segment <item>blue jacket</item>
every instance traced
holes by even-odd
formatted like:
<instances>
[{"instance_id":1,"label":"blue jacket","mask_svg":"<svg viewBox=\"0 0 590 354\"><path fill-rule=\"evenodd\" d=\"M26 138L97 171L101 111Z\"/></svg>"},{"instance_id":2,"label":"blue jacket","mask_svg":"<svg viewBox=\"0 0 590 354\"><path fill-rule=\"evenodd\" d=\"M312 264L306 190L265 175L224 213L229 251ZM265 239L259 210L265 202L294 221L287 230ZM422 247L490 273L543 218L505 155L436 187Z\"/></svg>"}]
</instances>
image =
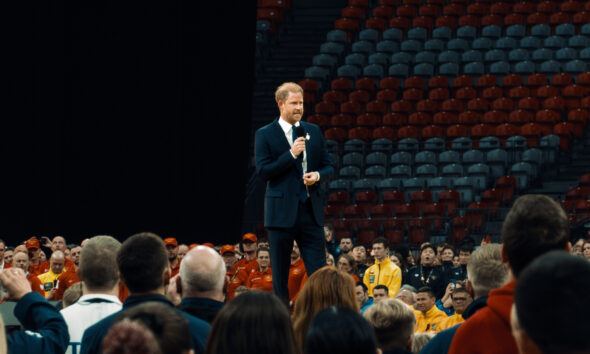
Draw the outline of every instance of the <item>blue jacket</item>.
<instances>
[{"instance_id":1,"label":"blue jacket","mask_svg":"<svg viewBox=\"0 0 590 354\"><path fill-rule=\"evenodd\" d=\"M80 354L91 353L102 353L102 341L121 312L117 312L103 319L87 329L83 334ZM189 328L191 335L192 342L195 353L204 353L207 337L210 329L210 325L204 321L197 318L182 311L178 310L189 322ZM145 295L130 295L123 303L123 311L134 306L147 302L160 302L168 305L174 307L173 305L165 296L157 294L149 294Z\"/></svg>"},{"instance_id":2,"label":"blue jacket","mask_svg":"<svg viewBox=\"0 0 590 354\"><path fill-rule=\"evenodd\" d=\"M221 302L207 298L187 297L189 298L183 298L180 304L179 309L185 312L203 320L211 324L219 311L220 311L224 304L225 303Z\"/></svg>"},{"instance_id":3,"label":"blue jacket","mask_svg":"<svg viewBox=\"0 0 590 354\"><path fill-rule=\"evenodd\" d=\"M67 324L57 309L36 292L30 292L24 296L18 301L14 310L14 315L22 324L26 331L12 331L7 337L8 353L16 353L20 354L31 353L37 354L54 353L64 353L68 346L69 342L69 334Z\"/></svg>"}]
</instances>

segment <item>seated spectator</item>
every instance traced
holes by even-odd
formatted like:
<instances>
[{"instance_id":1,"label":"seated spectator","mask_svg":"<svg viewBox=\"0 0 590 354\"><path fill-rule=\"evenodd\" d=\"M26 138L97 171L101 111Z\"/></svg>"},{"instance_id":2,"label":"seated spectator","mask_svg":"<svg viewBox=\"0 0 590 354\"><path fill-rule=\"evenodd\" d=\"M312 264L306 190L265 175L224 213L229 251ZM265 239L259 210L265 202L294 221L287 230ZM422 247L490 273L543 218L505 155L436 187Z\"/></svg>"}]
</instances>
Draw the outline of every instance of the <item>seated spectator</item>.
<instances>
[{"instance_id":1,"label":"seated spectator","mask_svg":"<svg viewBox=\"0 0 590 354\"><path fill-rule=\"evenodd\" d=\"M347 254L343 254L338 258L337 265L338 270L351 275L355 282L361 281L357 275L357 263L351 253L355 253L353 252Z\"/></svg>"},{"instance_id":2,"label":"seated spectator","mask_svg":"<svg viewBox=\"0 0 590 354\"><path fill-rule=\"evenodd\" d=\"M29 256L27 252L21 251L17 251L13 256L13 266L21 269L24 271L33 291L37 292L45 297L45 292L42 284L40 279L34 274L29 272L30 267Z\"/></svg>"},{"instance_id":3,"label":"seated spectator","mask_svg":"<svg viewBox=\"0 0 590 354\"><path fill-rule=\"evenodd\" d=\"M65 264L65 257L62 251L57 250L52 253L50 260L50 267L49 271L38 276L43 285L45 293L45 298L48 300L62 300L65 290L79 281L79 280L74 271L66 271L64 266Z\"/></svg>"},{"instance_id":4,"label":"seated spectator","mask_svg":"<svg viewBox=\"0 0 590 354\"><path fill-rule=\"evenodd\" d=\"M434 334L430 333L418 333L414 336L412 346L412 353L416 353L417 354L421 352L421 351L428 343L434 336Z\"/></svg>"},{"instance_id":5,"label":"seated spectator","mask_svg":"<svg viewBox=\"0 0 590 354\"><path fill-rule=\"evenodd\" d=\"M431 289L427 287L424 287L419 289L416 295L416 300L415 311L416 321L415 332L436 332L438 326L443 320L447 318L446 314L435 306L436 299Z\"/></svg>"},{"instance_id":6,"label":"seated spectator","mask_svg":"<svg viewBox=\"0 0 590 354\"><path fill-rule=\"evenodd\" d=\"M377 285L373 290L373 298L375 303L377 303L384 300L389 298L389 292L388 288L384 285Z\"/></svg>"},{"instance_id":7,"label":"seated spectator","mask_svg":"<svg viewBox=\"0 0 590 354\"><path fill-rule=\"evenodd\" d=\"M351 252L353 245L352 237L347 235L345 235L340 239L340 243L339 245L341 253L347 253Z\"/></svg>"},{"instance_id":8,"label":"seated spectator","mask_svg":"<svg viewBox=\"0 0 590 354\"><path fill-rule=\"evenodd\" d=\"M332 306L321 311L314 317L306 337L305 346L305 354L323 354L328 353L351 354L375 354L379 353L377 346L377 340L373 329L366 320L355 311L349 308Z\"/></svg>"},{"instance_id":9,"label":"seated spectator","mask_svg":"<svg viewBox=\"0 0 590 354\"><path fill-rule=\"evenodd\" d=\"M360 308L361 314L363 314L367 308L374 304L373 298L369 296L368 295L368 290L365 284L364 283L360 281L356 283L355 288L355 293L357 301L358 304Z\"/></svg>"},{"instance_id":10,"label":"seated spectator","mask_svg":"<svg viewBox=\"0 0 590 354\"><path fill-rule=\"evenodd\" d=\"M284 303L274 295L259 291L249 291L234 298L222 308L213 322L210 334L208 339L205 354L225 354L246 353L269 354L279 353L288 354L298 354L289 312Z\"/></svg>"},{"instance_id":11,"label":"seated spectator","mask_svg":"<svg viewBox=\"0 0 590 354\"><path fill-rule=\"evenodd\" d=\"M247 233L243 235L241 244L238 248L241 253L245 255L244 257L235 263L230 273L228 271L229 279L226 292L226 301L231 300L235 295L235 289L242 285L246 285L246 282L250 273L258 268L258 264L256 258L256 254L258 238L254 233Z\"/></svg>"},{"instance_id":12,"label":"seated spectator","mask_svg":"<svg viewBox=\"0 0 590 354\"><path fill-rule=\"evenodd\" d=\"M520 352L524 354L535 353L590 353L590 342L587 337L589 328L583 324L590 315L588 289L590 289L590 262L571 255L563 251L554 251L541 256L524 269L520 277L514 293L514 304L511 311L511 319L512 331ZM555 301L557 298L564 301Z\"/></svg>"},{"instance_id":13,"label":"seated spectator","mask_svg":"<svg viewBox=\"0 0 590 354\"><path fill-rule=\"evenodd\" d=\"M454 310L452 300L452 295L454 290L465 287L463 281L456 281L452 280L454 281L449 282L446 288L445 293L442 298L436 300L436 306L448 316L454 315Z\"/></svg>"},{"instance_id":14,"label":"seated spectator","mask_svg":"<svg viewBox=\"0 0 590 354\"><path fill-rule=\"evenodd\" d=\"M364 317L375 330L379 348L383 351L383 354L407 354L411 352L414 334L415 318L413 311L407 305L396 299L387 299L375 305L365 311Z\"/></svg>"},{"instance_id":15,"label":"seated spectator","mask_svg":"<svg viewBox=\"0 0 590 354\"><path fill-rule=\"evenodd\" d=\"M123 304L123 310L148 302L159 302L174 309L173 304L164 296L167 282L170 278L170 270L167 250L162 239L153 233L140 233L127 238L118 251L116 259L121 277L129 289L130 294ZM119 313L115 313L98 322L85 331L82 340L82 348L81 353L100 353L103 339L110 329ZM203 352L210 327L208 323L182 311L176 310L188 321L192 347L198 352ZM84 253L81 260L84 261Z\"/></svg>"},{"instance_id":16,"label":"seated spectator","mask_svg":"<svg viewBox=\"0 0 590 354\"><path fill-rule=\"evenodd\" d=\"M411 285L417 289L427 286L427 287L431 288L436 298L440 298L444 295L445 287L447 286L445 274L443 272L440 266L436 266L434 262L436 257L436 249L430 244L423 244L419 253L420 264L409 269L405 283Z\"/></svg>"},{"instance_id":17,"label":"seated spectator","mask_svg":"<svg viewBox=\"0 0 590 354\"><path fill-rule=\"evenodd\" d=\"M590 241L585 241L585 242L582 247L582 253L585 258L589 260L590 260Z\"/></svg>"},{"instance_id":18,"label":"seated spectator","mask_svg":"<svg viewBox=\"0 0 590 354\"><path fill-rule=\"evenodd\" d=\"M462 314L468 306L472 303L473 299L469 293L464 287L454 289L451 296L452 300L452 305L454 310L454 314L448 317L441 322L438 326L436 331L439 332L443 330L454 326L464 321Z\"/></svg>"},{"instance_id":19,"label":"seated spectator","mask_svg":"<svg viewBox=\"0 0 590 354\"><path fill-rule=\"evenodd\" d=\"M488 294L491 290L501 287L506 283L508 276L508 267L502 260L501 249L501 245L497 244L484 244L472 253L467 266L468 277L465 288L475 300L462 312L462 317L466 320L475 313L486 306ZM454 335L460 324L439 332L423 349L421 354L434 354L447 353Z\"/></svg>"},{"instance_id":20,"label":"seated spectator","mask_svg":"<svg viewBox=\"0 0 590 354\"><path fill-rule=\"evenodd\" d=\"M6 249L4 255L4 261L8 264L12 264L13 262L14 248L12 247L6 247Z\"/></svg>"},{"instance_id":21,"label":"seated spectator","mask_svg":"<svg viewBox=\"0 0 590 354\"><path fill-rule=\"evenodd\" d=\"M191 344L188 320L177 311L167 305L155 302L147 302L124 311L117 317L116 321L103 340L103 354L130 353L185 354L191 353Z\"/></svg>"},{"instance_id":22,"label":"seated spectator","mask_svg":"<svg viewBox=\"0 0 590 354\"><path fill-rule=\"evenodd\" d=\"M324 232L327 252L333 256L335 258L336 258L340 255L340 251L339 244L335 237L334 236L334 228L332 224L328 223L327 222L324 226Z\"/></svg>"},{"instance_id":23,"label":"seated spectator","mask_svg":"<svg viewBox=\"0 0 590 354\"><path fill-rule=\"evenodd\" d=\"M0 272L0 281L6 289L8 300L17 302L14 311L14 315L20 322L25 330L21 331L13 331L7 335L7 343L8 353L64 353L67 348L69 340L68 329L63 317L59 314L58 310L37 293L33 292L23 270L19 268L11 268Z\"/></svg>"},{"instance_id":24,"label":"seated spectator","mask_svg":"<svg viewBox=\"0 0 590 354\"><path fill-rule=\"evenodd\" d=\"M335 267L335 261L333 255L329 253L327 253L326 256L326 263L328 266Z\"/></svg>"},{"instance_id":25,"label":"seated spectator","mask_svg":"<svg viewBox=\"0 0 590 354\"><path fill-rule=\"evenodd\" d=\"M399 292L398 293L395 298L400 300L408 305L413 309L414 309L415 301L416 289L410 285L405 284L401 287Z\"/></svg>"},{"instance_id":26,"label":"seated spectator","mask_svg":"<svg viewBox=\"0 0 590 354\"><path fill-rule=\"evenodd\" d=\"M300 250L298 246L295 240L291 254L291 262L289 270L288 286L290 303L292 304L295 300L300 290L304 283L307 279L306 269L300 254Z\"/></svg>"},{"instance_id":27,"label":"seated spectator","mask_svg":"<svg viewBox=\"0 0 590 354\"><path fill-rule=\"evenodd\" d=\"M226 271L229 275L230 274L233 267L237 261L235 248L231 245L223 245L220 250L220 254L222 257L226 266ZM188 251L182 256L184 257Z\"/></svg>"},{"instance_id":28,"label":"seated spectator","mask_svg":"<svg viewBox=\"0 0 590 354\"><path fill-rule=\"evenodd\" d=\"M402 278L401 270L399 267L392 263L389 257L389 247L388 240L383 237L378 237L373 240L372 247L373 253L375 257L375 263L366 270L363 281L368 288L369 296L373 296L373 289L377 284L385 285L389 290L389 297L394 297L400 289Z\"/></svg>"},{"instance_id":29,"label":"seated spectator","mask_svg":"<svg viewBox=\"0 0 590 354\"><path fill-rule=\"evenodd\" d=\"M79 299L83 294L83 284L82 282L78 282L73 285L67 289L64 293L64 295L61 304L61 309L63 309L77 302Z\"/></svg>"},{"instance_id":30,"label":"seated spectator","mask_svg":"<svg viewBox=\"0 0 590 354\"><path fill-rule=\"evenodd\" d=\"M247 286L243 285L242 285L235 289L235 296L237 296L250 291L250 290Z\"/></svg>"},{"instance_id":31,"label":"seated spectator","mask_svg":"<svg viewBox=\"0 0 590 354\"><path fill-rule=\"evenodd\" d=\"M271 293L273 292L272 274L272 270L270 264L270 250L265 247L261 247L257 249L256 253L258 268L250 273L247 280L245 285L254 290L258 290L265 291Z\"/></svg>"},{"instance_id":32,"label":"seated spectator","mask_svg":"<svg viewBox=\"0 0 590 354\"><path fill-rule=\"evenodd\" d=\"M310 276L295 301L293 317L293 326L296 341L300 349L303 344L310 324L314 316L323 309L332 306L347 307L359 313L359 305L356 300L354 283L352 279L349 275L331 267L324 267Z\"/></svg>"},{"instance_id":33,"label":"seated spectator","mask_svg":"<svg viewBox=\"0 0 590 354\"><path fill-rule=\"evenodd\" d=\"M519 276L523 269L536 258L552 250L569 250L569 240L570 232L568 218L561 206L551 198L541 195L528 194L517 198L502 224L502 256L508 263L510 271L509 282L501 288L491 291L487 301L487 307L480 310L460 325L453 339L449 352L454 353L477 352L490 352L517 353L518 350L510 329L510 313L514 298L514 290Z\"/></svg>"}]
</instances>

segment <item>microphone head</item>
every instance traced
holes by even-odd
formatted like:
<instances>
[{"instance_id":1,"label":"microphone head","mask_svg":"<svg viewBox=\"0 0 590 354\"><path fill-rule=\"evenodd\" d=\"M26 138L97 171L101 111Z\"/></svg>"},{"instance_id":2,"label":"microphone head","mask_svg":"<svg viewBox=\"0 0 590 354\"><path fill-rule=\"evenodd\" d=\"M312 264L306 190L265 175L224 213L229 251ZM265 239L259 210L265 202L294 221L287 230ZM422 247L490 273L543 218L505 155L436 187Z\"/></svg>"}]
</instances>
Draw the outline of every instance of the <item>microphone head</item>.
<instances>
[{"instance_id":1,"label":"microphone head","mask_svg":"<svg viewBox=\"0 0 590 354\"><path fill-rule=\"evenodd\" d=\"M304 137L305 135L305 130L303 126L301 125L295 127L295 134L298 138L300 137Z\"/></svg>"}]
</instances>

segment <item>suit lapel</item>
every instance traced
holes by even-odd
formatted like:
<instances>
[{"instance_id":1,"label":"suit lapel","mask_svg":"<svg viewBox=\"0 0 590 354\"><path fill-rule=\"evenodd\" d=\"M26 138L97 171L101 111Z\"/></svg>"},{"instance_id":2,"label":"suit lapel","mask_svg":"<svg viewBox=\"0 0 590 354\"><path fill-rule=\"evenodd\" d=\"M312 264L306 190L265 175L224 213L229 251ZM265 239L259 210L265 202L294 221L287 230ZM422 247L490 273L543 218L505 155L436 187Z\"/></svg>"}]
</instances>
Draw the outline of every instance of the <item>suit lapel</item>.
<instances>
[{"instance_id":1,"label":"suit lapel","mask_svg":"<svg viewBox=\"0 0 590 354\"><path fill-rule=\"evenodd\" d=\"M278 143L283 146L284 149L290 149L291 147L285 135L285 134L278 121L278 119L276 119L272 125L274 131L272 135L276 137Z\"/></svg>"}]
</instances>

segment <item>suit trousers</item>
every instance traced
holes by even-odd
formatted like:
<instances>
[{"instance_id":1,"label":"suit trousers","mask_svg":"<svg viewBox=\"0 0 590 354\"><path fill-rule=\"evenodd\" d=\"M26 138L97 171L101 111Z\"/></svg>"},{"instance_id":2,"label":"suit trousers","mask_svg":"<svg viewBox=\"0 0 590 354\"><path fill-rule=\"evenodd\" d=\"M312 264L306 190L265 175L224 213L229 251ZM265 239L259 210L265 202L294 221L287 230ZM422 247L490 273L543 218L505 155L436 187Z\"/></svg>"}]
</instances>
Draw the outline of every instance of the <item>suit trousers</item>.
<instances>
[{"instance_id":1,"label":"suit trousers","mask_svg":"<svg viewBox=\"0 0 590 354\"><path fill-rule=\"evenodd\" d=\"M268 228L271 253L271 259L274 294L287 303L289 302L288 282L290 263L290 257L293 246L293 241L296 241L300 250L302 259L304 263L308 277L314 272L326 265L325 242L325 238L323 230L323 226L318 226L314 217L310 198L304 203L299 202L296 221L294 226L289 228Z\"/></svg>"}]
</instances>

